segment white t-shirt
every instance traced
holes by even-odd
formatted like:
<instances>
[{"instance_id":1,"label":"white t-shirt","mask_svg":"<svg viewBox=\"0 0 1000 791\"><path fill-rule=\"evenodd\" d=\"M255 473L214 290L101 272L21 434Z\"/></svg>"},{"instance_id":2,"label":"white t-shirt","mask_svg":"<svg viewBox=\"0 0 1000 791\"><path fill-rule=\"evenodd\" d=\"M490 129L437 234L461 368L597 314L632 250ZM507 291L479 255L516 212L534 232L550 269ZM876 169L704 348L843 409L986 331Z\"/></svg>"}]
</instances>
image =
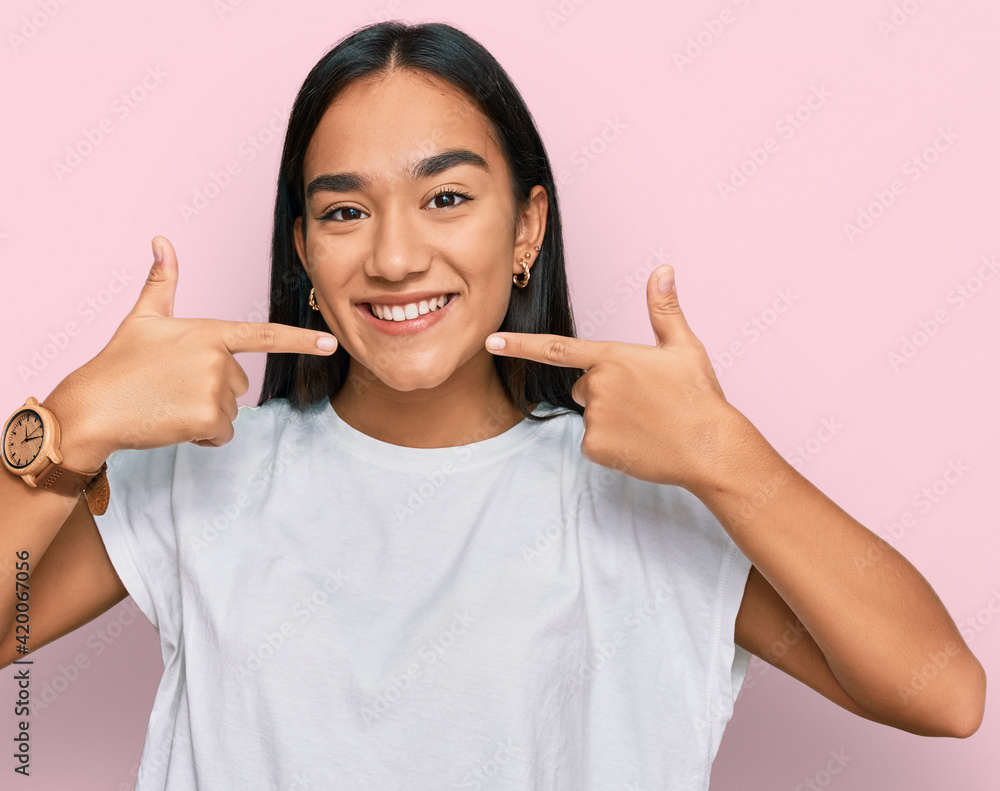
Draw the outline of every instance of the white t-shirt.
<instances>
[{"instance_id":1,"label":"white t-shirt","mask_svg":"<svg viewBox=\"0 0 1000 791\"><path fill-rule=\"evenodd\" d=\"M497 436L450 448L414 449L379 441L344 423L327 399L299 413L282 398L257 407L240 406L233 440L218 449L188 443L149 450L120 450L107 461L112 503L96 521L110 558L128 591L159 632L164 668L148 726L136 791L480 789L484 791L660 789L703 791L751 656L734 643L734 624L751 564L702 502L682 488L644 482L588 461L581 454L583 419L569 412L545 422L525 420ZM542 402L536 415L557 409Z\"/></svg>"}]
</instances>

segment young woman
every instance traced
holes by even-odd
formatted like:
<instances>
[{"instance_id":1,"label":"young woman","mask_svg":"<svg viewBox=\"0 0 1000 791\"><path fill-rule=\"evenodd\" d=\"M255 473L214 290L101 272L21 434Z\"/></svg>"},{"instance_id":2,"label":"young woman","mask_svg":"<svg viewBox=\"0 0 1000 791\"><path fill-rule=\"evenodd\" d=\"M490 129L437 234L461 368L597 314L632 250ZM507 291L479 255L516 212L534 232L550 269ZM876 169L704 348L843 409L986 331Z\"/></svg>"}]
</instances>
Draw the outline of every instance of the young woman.
<instances>
[{"instance_id":1,"label":"young woman","mask_svg":"<svg viewBox=\"0 0 1000 791\"><path fill-rule=\"evenodd\" d=\"M262 324L172 317L179 262L167 239L154 238L154 264L135 306L101 354L66 378L39 407L16 412L6 429L0 550L31 557L31 650L84 624L130 594L160 633L164 661L136 789L469 788L508 789L705 788L752 653L865 718L918 734L964 737L978 729L984 707L985 675L929 584L902 556L845 513L787 464L724 396L706 353L681 314L671 266L657 267L646 286L655 346L575 339L565 272L558 200L546 151L523 100L497 61L476 41L450 25L389 23L364 27L339 43L309 73L292 108L281 162L273 229L270 323ZM88 491L51 492L16 480L38 445L33 420L59 423L62 466L81 473ZM249 384L233 353L268 352L263 391L257 407L236 407ZM0 646L4 665L18 657L13 627ZM14 622L16 600L5 585L2 629ZM99 469L106 460L111 504L102 512Z\"/></svg>"}]
</instances>

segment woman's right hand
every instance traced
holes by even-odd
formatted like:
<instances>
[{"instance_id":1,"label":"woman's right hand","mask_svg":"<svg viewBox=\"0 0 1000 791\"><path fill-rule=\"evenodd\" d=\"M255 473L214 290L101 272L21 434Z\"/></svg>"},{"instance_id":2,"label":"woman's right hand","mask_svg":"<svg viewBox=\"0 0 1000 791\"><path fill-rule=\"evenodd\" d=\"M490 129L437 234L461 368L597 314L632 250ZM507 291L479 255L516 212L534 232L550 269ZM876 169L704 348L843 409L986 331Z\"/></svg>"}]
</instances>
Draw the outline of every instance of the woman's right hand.
<instances>
[{"instance_id":1,"label":"woman's right hand","mask_svg":"<svg viewBox=\"0 0 1000 791\"><path fill-rule=\"evenodd\" d=\"M238 408L236 399L247 392L250 380L233 355L242 352L298 353L329 355L336 349L336 339L328 333L280 324L172 317L178 274L177 256L168 240L161 236L153 239L154 263L136 303L102 351L63 380L41 404L53 411L60 423L64 464L78 470L96 470L113 451L123 448L145 449L190 442L203 446L220 446L232 440ZM315 344L319 338L334 339L334 349L324 351ZM162 261L156 261L158 244L162 251Z\"/></svg>"}]
</instances>

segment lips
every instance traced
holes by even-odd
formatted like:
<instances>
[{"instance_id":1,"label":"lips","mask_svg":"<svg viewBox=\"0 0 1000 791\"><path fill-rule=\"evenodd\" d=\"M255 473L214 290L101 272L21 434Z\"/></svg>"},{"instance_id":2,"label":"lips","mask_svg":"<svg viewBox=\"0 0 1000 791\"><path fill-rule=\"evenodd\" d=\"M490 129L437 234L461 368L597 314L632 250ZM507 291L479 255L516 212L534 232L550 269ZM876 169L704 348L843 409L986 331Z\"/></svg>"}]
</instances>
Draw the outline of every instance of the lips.
<instances>
[{"instance_id":1,"label":"lips","mask_svg":"<svg viewBox=\"0 0 1000 791\"><path fill-rule=\"evenodd\" d=\"M432 327L450 313L454 305L460 300L460 296L452 293L447 303L442 307L434 311L419 315L415 318L398 321L381 319L372 314L370 302L356 303L359 313L366 322L375 329L385 334L395 336L415 334Z\"/></svg>"},{"instance_id":2,"label":"lips","mask_svg":"<svg viewBox=\"0 0 1000 791\"><path fill-rule=\"evenodd\" d=\"M412 299L406 302L369 302L370 312L380 319L387 320L405 320L414 319L422 315L434 312L442 308L453 298L458 295L451 293L444 293L426 298Z\"/></svg>"}]
</instances>

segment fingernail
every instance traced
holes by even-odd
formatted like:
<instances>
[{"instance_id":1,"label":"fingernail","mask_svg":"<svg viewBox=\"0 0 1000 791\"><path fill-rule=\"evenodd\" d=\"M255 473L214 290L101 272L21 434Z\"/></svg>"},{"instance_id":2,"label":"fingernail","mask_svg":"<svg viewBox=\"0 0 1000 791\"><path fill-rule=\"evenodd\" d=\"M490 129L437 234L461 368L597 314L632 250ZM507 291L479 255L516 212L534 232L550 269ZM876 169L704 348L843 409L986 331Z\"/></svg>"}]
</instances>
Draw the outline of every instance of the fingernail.
<instances>
[{"instance_id":1,"label":"fingernail","mask_svg":"<svg viewBox=\"0 0 1000 791\"><path fill-rule=\"evenodd\" d=\"M491 335L486 340L486 348L493 350L499 350L505 348L506 342L504 338L500 336L495 336Z\"/></svg>"},{"instance_id":2,"label":"fingernail","mask_svg":"<svg viewBox=\"0 0 1000 791\"><path fill-rule=\"evenodd\" d=\"M332 336L324 336L318 338L316 342L318 348L329 351L334 349L336 342L335 338Z\"/></svg>"},{"instance_id":3,"label":"fingernail","mask_svg":"<svg viewBox=\"0 0 1000 791\"><path fill-rule=\"evenodd\" d=\"M162 262L162 248L161 244L157 241L153 239L152 244L154 259L154 263L158 263Z\"/></svg>"},{"instance_id":4,"label":"fingernail","mask_svg":"<svg viewBox=\"0 0 1000 791\"><path fill-rule=\"evenodd\" d=\"M662 294L668 293L672 289L674 282L673 272L671 270L667 270L658 277L657 283L659 291Z\"/></svg>"}]
</instances>

